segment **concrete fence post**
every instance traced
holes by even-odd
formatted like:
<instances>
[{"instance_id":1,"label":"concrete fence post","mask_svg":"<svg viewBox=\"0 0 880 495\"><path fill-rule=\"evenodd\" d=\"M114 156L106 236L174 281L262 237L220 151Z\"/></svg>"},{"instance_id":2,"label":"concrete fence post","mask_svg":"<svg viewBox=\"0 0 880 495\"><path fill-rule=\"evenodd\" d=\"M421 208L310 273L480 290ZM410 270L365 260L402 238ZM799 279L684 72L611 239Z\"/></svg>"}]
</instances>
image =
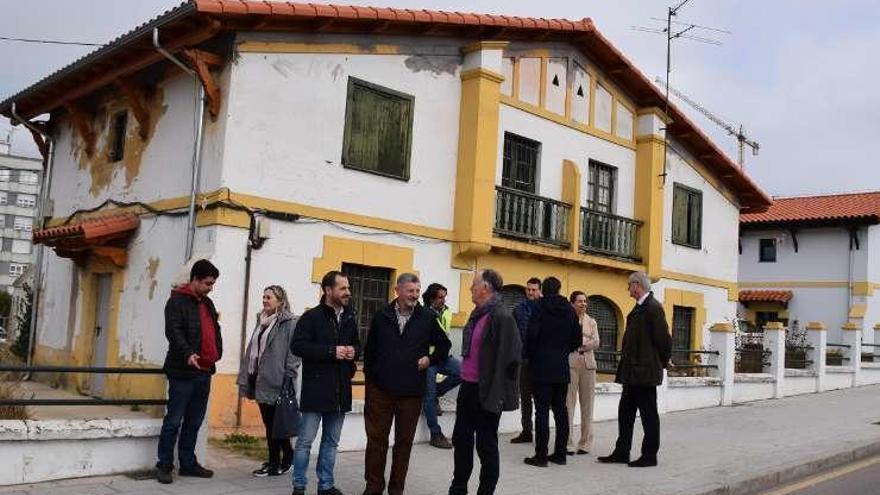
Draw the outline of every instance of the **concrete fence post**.
<instances>
[{"instance_id":1,"label":"concrete fence post","mask_svg":"<svg viewBox=\"0 0 880 495\"><path fill-rule=\"evenodd\" d=\"M880 323L878 323L874 325L873 330L873 336L874 338L873 343L876 344L880 344ZM880 353L880 349L876 348L874 349L878 349L876 353Z\"/></svg>"},{"instance_id":2,"label":"concrete fence post","mask_svg":"<svg viewBox=\"0 0 880 495\"><path fill-rule=\"evenodd\" d=\"M785 362L785 327L779 322L768 322L764 328L764 343L765 349L769 349L771 353L770 360L769 372L773 377L775 381L773 398L780 398L784 396Z\"/></svg>"},{"instance_id":3,"label":"concrete fence post","mask_svg":"<svg viewBox=\"0 0 880 495\"><path fill-rule=\"evenodd\" d=\"M816 374L816 392L823 392L825 389L826 365L827 339L827 329L824 323L816 321L808 323L806 327L807 333L807 342L812 347L807 354L808 359L812 361L812 368Z\"/></svg>"},{"instance_id":4,"label":"concrete fence post","mask_svg":"<svg viewBox=\"0 0 880 495\"><path fill-rule=\"evenodd\" d=\"M718 351L719 355L709 355L709 364L717 367L715 372L721 380L721 406L732 405L735 370L735 329L731 323L717 323L710 327L710 342L712 350Z\"/></svg>"},{"instance_id":5,"label":"concrete fence post","mask_svg":"<svg viewBox=\"0 0 880 495\"><path fill-rule=\"evenodd\" d=\"M862 349L861 340L862 330L860 325L850 322L841 325L842 343L850 347L844 349L844 356L849 358L849 364L852 368L852 387L858 386L860 382L861 368L861 357Z\"/></svg>"}]
</instances>

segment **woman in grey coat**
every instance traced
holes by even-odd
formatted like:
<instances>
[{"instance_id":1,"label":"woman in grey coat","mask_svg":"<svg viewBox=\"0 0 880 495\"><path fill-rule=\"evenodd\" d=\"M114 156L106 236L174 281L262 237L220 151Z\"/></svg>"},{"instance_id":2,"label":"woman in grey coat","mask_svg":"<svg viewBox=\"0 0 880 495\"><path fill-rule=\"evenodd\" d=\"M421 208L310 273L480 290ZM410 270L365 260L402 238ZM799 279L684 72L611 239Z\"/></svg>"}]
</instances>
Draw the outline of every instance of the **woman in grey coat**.
<instances>
[{"instance_id":1,"label":"woman in grey coat","mask_svg":"<svg viewBox=\"0 0 880 495\"><path fill-rule=\"evenodd\" d=\"M273 284L264 290L262 301L263 309L257 316L256 324L241 364L237 382L241 395L257 402L266 431L269 460L252 473L257 477L284 475L290 470L293 456L290 439L272 439L272 428L276 405L283 383L290 378L295 385L301 363L289 350L297 319L290 311L290 306L286 293L282 287Z\"/></svg>"}]
</instances>

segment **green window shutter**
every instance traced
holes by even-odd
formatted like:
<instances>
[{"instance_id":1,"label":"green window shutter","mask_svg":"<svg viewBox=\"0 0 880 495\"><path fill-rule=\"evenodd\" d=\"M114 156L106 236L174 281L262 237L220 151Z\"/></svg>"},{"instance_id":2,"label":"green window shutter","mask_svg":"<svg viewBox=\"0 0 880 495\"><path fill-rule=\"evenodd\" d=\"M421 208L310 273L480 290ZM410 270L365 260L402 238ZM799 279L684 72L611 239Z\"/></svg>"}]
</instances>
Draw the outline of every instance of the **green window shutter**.
<instances>
[{"instance_id":1,"label":"green window shutter","mask_svg":"<svg viewBox=\"0 0 880 495\"><path fill-rule=\"evenodd\" d=\"M672 217L672 239L674 243L683 244L688 244L688 196L685 190L676 185L674 191Z\"/></svg>"},{"instance_id":2,"label":"green window shutter","mask_svg":"<svg viewBox=\"0 0 880 495\"><path fill-rule=\"evenodd\" d=\"M690 193L689 210L688 244L694 246L701 246L702 208L702 194L695 192Z\"/></svg>"},{"instance_id":3,"label":"green window shutter","mask_svg":"<svg viewBox=\"0 0 880 495\"><path fill-rule=\"evenodd\" d=\"M413 98L354 78L349 78L348 92L342 162L344 166L387 176L408 180L413 116Z\"/></svg>"}]
</instances>

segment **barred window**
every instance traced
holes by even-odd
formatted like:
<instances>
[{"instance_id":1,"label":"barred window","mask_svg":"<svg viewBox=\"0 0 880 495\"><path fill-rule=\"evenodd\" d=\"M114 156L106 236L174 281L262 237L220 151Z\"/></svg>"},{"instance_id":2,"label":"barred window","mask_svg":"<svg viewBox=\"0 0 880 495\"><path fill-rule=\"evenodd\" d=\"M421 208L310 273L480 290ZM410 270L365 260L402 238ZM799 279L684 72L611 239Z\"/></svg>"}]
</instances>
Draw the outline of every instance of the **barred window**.
<instances>
[{"instance_id":1,"label":"barred window","mask_svg":"<svg viewBox=\"0 0 880 495\"><path fill-rule=\"evenodd\" d=\"M392 274L392 270L385 268L343 263L341 271L348 277L352 296L352 304L357 312L357 320L361 344L365 346L372 317L389 302Z\"/></svg>"}]
</instances>

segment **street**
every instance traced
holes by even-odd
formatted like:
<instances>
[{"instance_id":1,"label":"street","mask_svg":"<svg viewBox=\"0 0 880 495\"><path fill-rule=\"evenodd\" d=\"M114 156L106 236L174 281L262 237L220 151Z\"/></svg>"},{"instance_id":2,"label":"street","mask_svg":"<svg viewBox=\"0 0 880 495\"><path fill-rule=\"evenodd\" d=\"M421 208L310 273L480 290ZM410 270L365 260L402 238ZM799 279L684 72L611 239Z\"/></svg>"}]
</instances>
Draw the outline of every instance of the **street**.
<instances>
[{"instance_id":1,"label":"street","mask_svg":"<svg viewBox=\"0 0 880 495\"><path fill-rule=\"evenodd\" d=\"M763 494L764 495L863 495L880 493L880 457L874 457L829 471Z\"/></svg>"}]
</instances>

